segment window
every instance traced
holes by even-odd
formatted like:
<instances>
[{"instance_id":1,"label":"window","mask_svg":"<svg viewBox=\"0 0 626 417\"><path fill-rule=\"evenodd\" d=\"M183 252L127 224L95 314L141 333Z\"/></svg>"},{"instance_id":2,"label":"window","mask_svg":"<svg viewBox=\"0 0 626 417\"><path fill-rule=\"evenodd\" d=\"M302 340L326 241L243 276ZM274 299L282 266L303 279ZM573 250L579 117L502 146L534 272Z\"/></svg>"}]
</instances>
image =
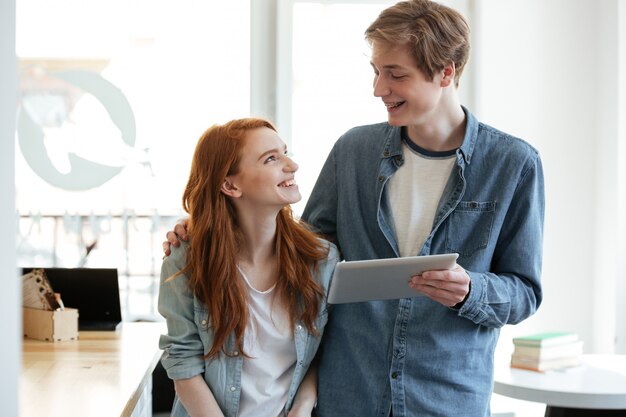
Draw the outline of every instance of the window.
<instances>
[{"instance_id":1,"label":"window","mask_svg":"<svg viewBox=\"0 0 626 417\"><path fill-rule=\"evenodd\" d=\"M249 111L250 59L249 0L234 0L226 2L176 1L118 1L96 0L70 1L17 0L16 46L19 68L19 93L16 156L16 206L19 213L18 266L96 266L117 267L122 277L123 298L132 316L154 313L155 276L160 269L162 237L180 214L181 198L195 144L203 131L212 124L247 115Z\"/></svg>"},{"instance_id":2,"label":"window","mask_svg":"<svg viewBox=\"0 0 626 417\"><path fill-rule=\"evenodd\" d=\"M293 207L297 214L301 213L329 151L340 135L353 126L387 120L384 108L372 95L373 72L370 65L369 47L364 38L364 31L380 12L396 1L279 1L279 43L278 70L279 76L278 117L279 129L285 140L290 140L294 158L300 166L297 178L304 199Z\"/></svg>"},{"instance_id":3,"label":"window","mask_svg":"<svg viewBox=\"0 0 626 417\"><path fill-rule=\"evenodd\" d=\"M396 3L396 0L323 0L317 1L295 0L279 0L278 21L278 76L277 123L284 140L289 141L295 159L300 166L297 178L303 197L302 201L294 206L295 213L301 214L323 164L335 141L350 127L386 121L386 111L381 101L373 96L373 71L370 64L370 49L364 37L364 32L382 10ZM449 3L467 16L469 9L467 1L457 0ZM468 102L467 91L460 91L463 102ZM464 79L472 77L466 73Z\"/></svg>"}]
</instances>

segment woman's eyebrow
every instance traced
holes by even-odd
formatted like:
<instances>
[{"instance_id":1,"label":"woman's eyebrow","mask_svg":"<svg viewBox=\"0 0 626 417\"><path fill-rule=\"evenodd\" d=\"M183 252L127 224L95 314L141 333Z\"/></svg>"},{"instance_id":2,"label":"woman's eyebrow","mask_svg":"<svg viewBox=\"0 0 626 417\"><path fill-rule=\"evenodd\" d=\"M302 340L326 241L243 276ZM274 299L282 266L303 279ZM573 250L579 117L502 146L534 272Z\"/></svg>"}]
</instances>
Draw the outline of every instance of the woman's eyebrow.
<instances>
[{"instance_id":1,"label":"woman's eyebrow","mask_svg":"<svg viewBox=\"0 0 626 417\"><path fill-rule=\"evenodd\" d=\"M260 160L264 158L266 156L270 154L276 153L280 153L280 149L276 148L272 148L264 152L259 156L258 160ZM285 145L283 148L284 152L285 151L287 150L287 146Z\"/></svg>"}]
</instances>

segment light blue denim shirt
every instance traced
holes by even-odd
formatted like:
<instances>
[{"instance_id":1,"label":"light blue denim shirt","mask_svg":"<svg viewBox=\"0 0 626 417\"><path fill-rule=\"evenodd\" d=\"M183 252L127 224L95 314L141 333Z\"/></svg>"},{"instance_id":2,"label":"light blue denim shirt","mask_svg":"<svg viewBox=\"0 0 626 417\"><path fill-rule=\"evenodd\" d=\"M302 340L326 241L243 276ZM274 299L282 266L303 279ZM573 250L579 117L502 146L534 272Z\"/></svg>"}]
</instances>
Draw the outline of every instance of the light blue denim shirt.
<instances>
[{"instance_id":1,"label":"light blue denim shirt","mask_svg":"<svg viewBox=\"0 0 626 417\"><path fill-rule=\"evenodd\" d=\"M488 417L493 381L493 354L502 325L519 323L535 312L543 297L540 284L544 212L544 186L541 162L537 151L525 142L479 122L467 109L463 108L466 115L466 129L463 143L456 153L456 162L438 205L431 232L418 254L459 253L458 263L467 270L471 280L471 291L460 309L448 308L423 296L407 299L332 305L320 353L317 416L387 417L392 406L394 416ZM400 128L383 123L351 129L338 140L327 159L302 217L335 243L346 260L355 260L398 257L399 252L386 187L388 180L403 163Z\"/></svg>"},{"instance_id":2,"label":"light blue denim shirt","mask_svg":"<svg viewBox=\"0 0 626 417\"><path fill-rule=\"evenodd\" d=\"M161 361L169 377L174 380L189 378L198 375L202 375L226 417L237 417L241 392L241 374L244 357L236 352L234 336L229 337L226 348L233 356L221 355L211 360L206 360L202 357L210 350L213 340L213 335L207 323L207 307L193 295L187 275L181 275L167 282L166 279L184 268L187 244L183 243L179 248L172 247L172 254L163 261L161 272L161 284L158 302L159 313L166 318L168 333L160 337L159 345L164 353ZM294 339L297 361L289 390L285 412L291 408L295 394L308 369L310 364L316 353L328 318L326 296L322 301L316 323L319 334L315 336L309 332L303 324L296 323L294 330ZM327 259L319 263L316 278L327 292L334 268L339 258L338 251L332 243ZM175 397L171 417L189 416L179 399Z\"/></svg>"}]
</instances>

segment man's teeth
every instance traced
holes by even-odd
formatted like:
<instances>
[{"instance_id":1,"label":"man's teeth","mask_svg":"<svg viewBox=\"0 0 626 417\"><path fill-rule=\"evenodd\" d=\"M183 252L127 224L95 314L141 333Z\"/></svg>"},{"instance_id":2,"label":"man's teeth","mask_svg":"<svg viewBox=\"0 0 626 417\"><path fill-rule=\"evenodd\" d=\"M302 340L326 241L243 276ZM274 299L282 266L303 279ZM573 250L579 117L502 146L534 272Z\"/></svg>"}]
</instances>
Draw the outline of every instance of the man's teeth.
<instances>
[{"instance_id":1,"label":"man's teeth","mask_svg":"<svg viewBox=\"0 0 626 417\"><path fill-rule=\"evenodd\" d=\"M279 187L288 187L296 184L295 180L288 180L279 184Z\"/></svg>"},{"instance_id":2,"label":"man's teeth","mask_svg":"<svg viewBox=\"0 0 626 417\"><path fill-rule=\"evenodd\" d=\"M402 102L398 102L386 103L385 104L387 108L394 108L399 106L404 103L403 100Z\"/></svg>"}]
</instances>

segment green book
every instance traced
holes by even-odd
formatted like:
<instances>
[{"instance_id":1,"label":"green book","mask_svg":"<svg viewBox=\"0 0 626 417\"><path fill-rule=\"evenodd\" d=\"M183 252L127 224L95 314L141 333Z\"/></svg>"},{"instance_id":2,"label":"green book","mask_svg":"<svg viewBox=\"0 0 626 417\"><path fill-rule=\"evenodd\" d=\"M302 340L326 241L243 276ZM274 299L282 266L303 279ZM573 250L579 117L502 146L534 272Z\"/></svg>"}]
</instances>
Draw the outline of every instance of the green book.
<instances>
[{"instance_id":1,"label":"green book","mask_svg":"<svg viewBox=\"0 0 626 417\"><path fill-rule=\"evenodd\" d=\"M578 334L569 332L546 332L513 338L514 345L518 346L536 346L540 347L547 346L552 346L562 344L571 343L577 341L579 337Z\"/></svg>"}]
</instances>

